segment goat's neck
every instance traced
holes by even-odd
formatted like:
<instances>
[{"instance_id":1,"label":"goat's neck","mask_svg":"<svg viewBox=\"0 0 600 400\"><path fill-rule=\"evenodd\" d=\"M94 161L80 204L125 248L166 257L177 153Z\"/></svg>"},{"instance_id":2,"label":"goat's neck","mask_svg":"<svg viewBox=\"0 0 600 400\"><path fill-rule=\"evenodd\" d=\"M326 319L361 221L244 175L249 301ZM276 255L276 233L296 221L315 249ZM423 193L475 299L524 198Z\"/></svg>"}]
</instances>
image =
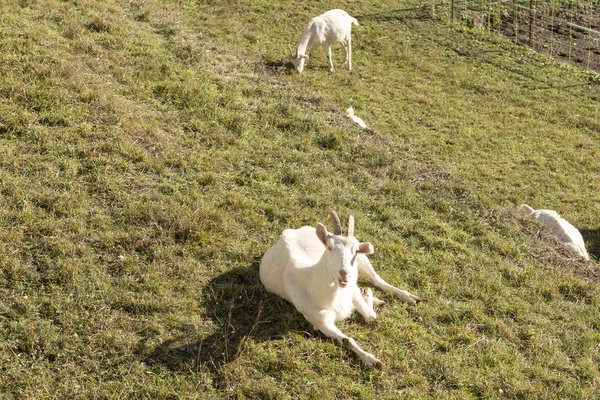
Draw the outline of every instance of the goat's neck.
<instances>
[{"instance_id":1,"label":"goat's neck","mask_svg":"<svg viewBox=\"0 0 600 400\"><path fill-rule=\"evenodd\" d=\"M298 56L305 55L310 39L311 35L311 31L309 29L305 29L298 43L296 51L296 56Z\"/></svg>"}]
</instances>

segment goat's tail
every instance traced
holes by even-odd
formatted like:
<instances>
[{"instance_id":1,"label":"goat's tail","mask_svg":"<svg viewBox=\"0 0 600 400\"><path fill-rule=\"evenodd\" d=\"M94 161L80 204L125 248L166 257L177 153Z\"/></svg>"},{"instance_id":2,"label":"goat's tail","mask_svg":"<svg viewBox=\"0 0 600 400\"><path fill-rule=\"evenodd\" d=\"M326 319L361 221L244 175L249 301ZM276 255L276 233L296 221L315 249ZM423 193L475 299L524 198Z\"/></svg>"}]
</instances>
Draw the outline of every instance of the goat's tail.
<instances>
[{"instance_id":1,"label":"goat's tail","mask_svg":"<svg viewBox=\"0 0 600 400\"><path fill-rule=\"evenodd\" d=\"M355 18L351 17L350 16L351 20L351 23L356 26L359 26L359 24L357 20Z\"/></svg>"}]
</instances>

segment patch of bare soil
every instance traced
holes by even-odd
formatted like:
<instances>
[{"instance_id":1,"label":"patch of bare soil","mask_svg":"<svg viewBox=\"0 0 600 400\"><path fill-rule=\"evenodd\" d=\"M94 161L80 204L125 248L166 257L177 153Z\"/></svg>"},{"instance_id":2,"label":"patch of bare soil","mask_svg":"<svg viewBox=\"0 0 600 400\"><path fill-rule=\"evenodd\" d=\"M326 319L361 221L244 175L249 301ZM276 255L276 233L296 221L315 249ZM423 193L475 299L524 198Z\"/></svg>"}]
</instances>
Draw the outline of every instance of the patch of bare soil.
<instances>
[{"instance_id":1,"label":"patch of bare soil","mask_svg":"<svg viewBox=\"0 0 600 400\"><path fill-rule=\"evenodd\" d=\"M600 5L596 5L585 13L578 13L568 9L560 9L544 8L536 10L532 18L529 10L524 7L507 6L501 13L498 28L502 34L521 44L530 45L536 50L548 54L557 59L569 62L580 67L600 72Z\"/></svg>"}]
</instances>

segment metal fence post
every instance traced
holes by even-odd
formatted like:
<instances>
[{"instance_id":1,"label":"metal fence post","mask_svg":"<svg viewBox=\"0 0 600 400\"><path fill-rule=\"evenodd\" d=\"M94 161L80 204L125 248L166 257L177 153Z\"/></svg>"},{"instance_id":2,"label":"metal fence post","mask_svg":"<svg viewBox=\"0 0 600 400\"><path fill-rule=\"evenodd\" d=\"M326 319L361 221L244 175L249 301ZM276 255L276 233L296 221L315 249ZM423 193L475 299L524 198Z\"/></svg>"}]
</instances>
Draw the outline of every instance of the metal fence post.
<instances>
[{"instance_id":1,"label":"metal fence post","mask_svg":"<svg viewBox=\"0 0 600 400\"><path fill-rule=\"evenodd\" d=\"M530 0L529 5L530 10L529 11L529 47L534 48L534 34L533 36L534 28L534 7L534 0Z\"/></svg>"}]
</instances>

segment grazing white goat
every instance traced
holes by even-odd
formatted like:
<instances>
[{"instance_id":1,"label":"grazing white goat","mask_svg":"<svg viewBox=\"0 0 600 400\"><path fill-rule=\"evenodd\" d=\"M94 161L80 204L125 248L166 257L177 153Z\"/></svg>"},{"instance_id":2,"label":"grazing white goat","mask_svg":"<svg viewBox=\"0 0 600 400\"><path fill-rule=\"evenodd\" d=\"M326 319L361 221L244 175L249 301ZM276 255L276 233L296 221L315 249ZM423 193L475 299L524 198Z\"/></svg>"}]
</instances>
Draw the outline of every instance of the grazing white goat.
<instances>
[{"instance_id":1,"label":"grazing white goat","mask_svg":"<svg viewBox=\"0 0 600 400\"><path fill-rule=\"evenodd\" d=\"M355 116L354 111L352 106L346 110L346 115L362 128L366 130L367 126L363 120L359 117Z\"/></svg>"},{"instance_id":2,"label":"grazing white goat","mask_svg":"<svg viewBox=\"0 0 600 400\"><path fill-rule=\"evenodd\" d=\"M521 205L519 210L526 213L531 217L541 222L549 228L551 232L561 240L564 244L578 252L585 260L589 260L589 256L585 248L583 239L579 230L563 218L554 210L535 210L527 204Z\"/></svg>"},{"instance_id":3,"label":"grazing white goat","mask_svg":"<svg viewBox=\"0 0 600 400\"><path fill-rule=\"evenodd\" d=\"M295 54L290 50L289 60L294 66L295 70L300 74L303 70L305 61L308 57L305 51L310 50L310 58L308 66L310 67L312 63L314 50L320 46L325 50L329 63L331 73L334 70L331 52L331 46L339 44L343 46L345 54L345 62L350 72L352 67L351 60L351 24L358 26L358 21L340 9L334 9L326 12L318 16L311 19L304 30L298 43Z\"/></svg>"},{"instance_id":4,"label":"grazing white goat","mask_svg":"<svg viewBox=\"0 0 600 400\"><path fill-rule=\"evenodd\" d=\"M267 290L291 302L315 328L325 335L338 341L344 346L350 348L369 367L380 367L381 363L373 354L366 352L359 347L355 340L345 335L336 327L335 322L348 318L356 309L367 322L376 319L376 314L372 306L384 303L373 296L371 288L361 292L357 285L358 271L362 272L374 285L397 296L405 302L413 304L421 300L410 293L387 284L375 271L366 255L375 252L370 242L359 242L354 236L354 219L350 215L348 223L348 235L343 237L339 217L332 210L331 215L334 225L334 234L329 233L325 226L318 222L316 228L307 226L297 229L288 229L283 232L278 242L265 253L260 263L260 279Z\"/></svg>"}]
</instances>

